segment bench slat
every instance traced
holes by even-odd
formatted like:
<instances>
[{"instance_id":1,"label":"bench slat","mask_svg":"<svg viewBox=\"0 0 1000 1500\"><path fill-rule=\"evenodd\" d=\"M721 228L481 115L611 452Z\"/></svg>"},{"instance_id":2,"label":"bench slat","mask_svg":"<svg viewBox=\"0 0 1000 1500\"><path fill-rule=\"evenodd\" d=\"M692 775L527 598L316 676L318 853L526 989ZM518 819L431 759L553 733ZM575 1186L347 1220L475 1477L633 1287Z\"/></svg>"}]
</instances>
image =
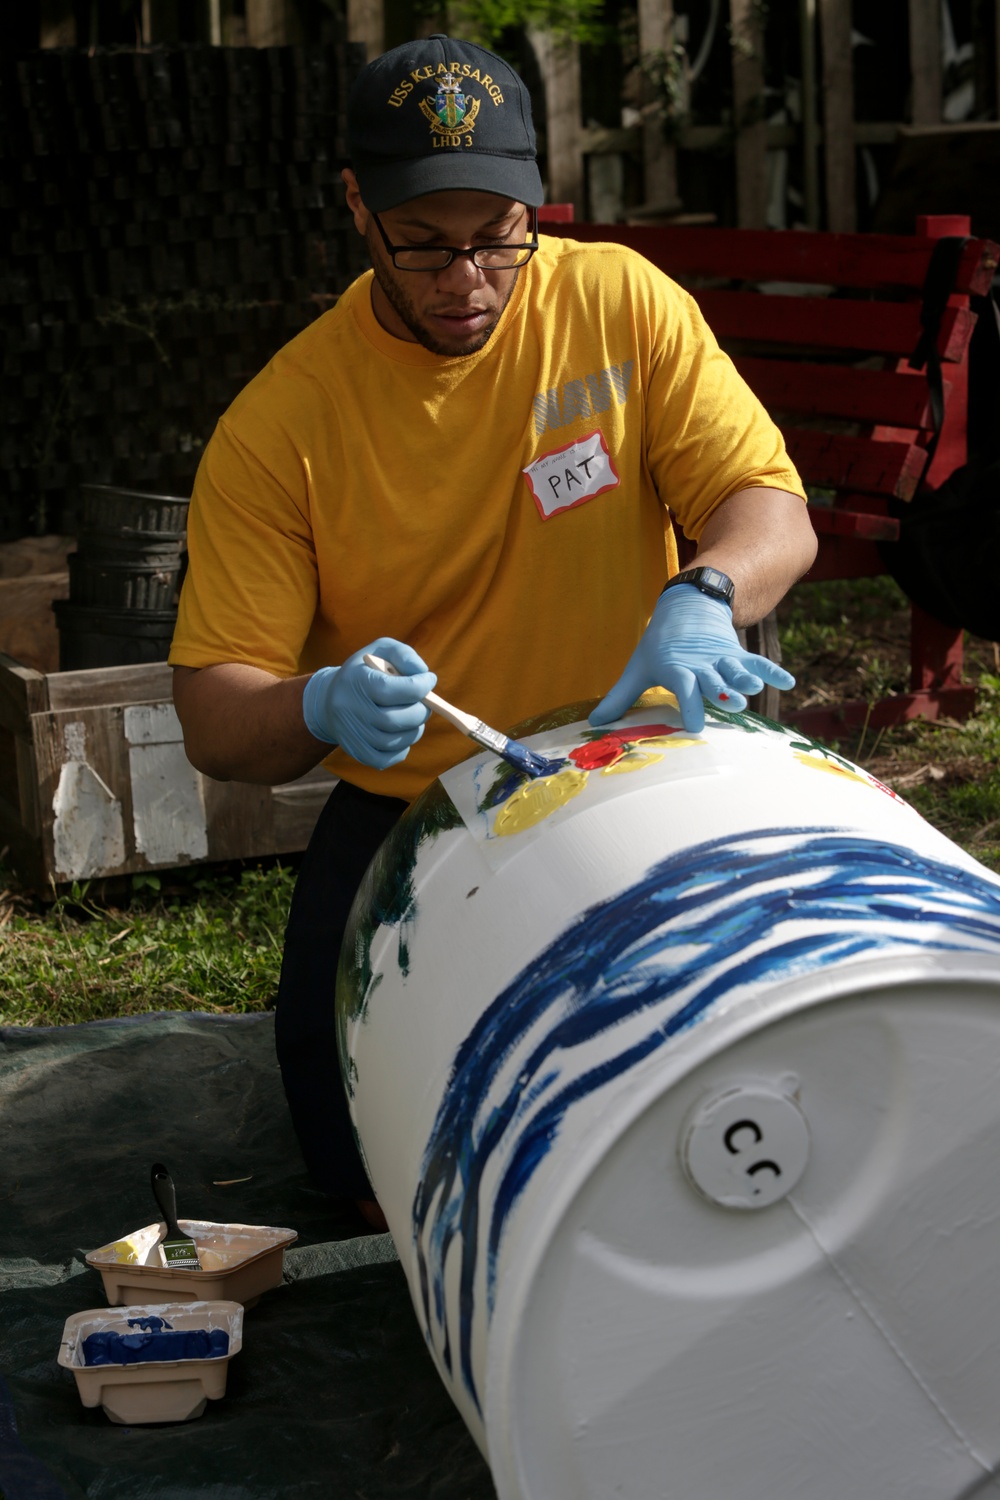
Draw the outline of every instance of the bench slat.
<instances>
[{"instance_id":1,"label":"bench slat","mask_svg":"<svg viewBox=\"0 0 1000 1500\"><path fill-rule=\"evenodd\" d=\"M842 490L847 489L906 500L912 499L926 464L926 451L917 445L898 442L885 442L842 434L832 434L786 426L782 429L789 455L805 484L826 489Z\"/></svg>"},{"instance_id":2,"label":"bench slat","mask_svg":"<svg viewBox=\"0 0 1000 1500\"><path fill-rule=\"evenodd\" d=\"M925 376L886 370L857 369L851 366L821 365L800 361L740 356L733 360L742 377L772 414L777 411L805 415L818 415L912 429L930 429L932 420ZM945 382L946 400L950 386Z\"/></svg>"},{"instance_id":3,"label":"bench slat","mask_svg":"<svg viewBox=\"0 0 1000 1500\"><path fill-rule=\"evenodd\" d=\"M815 234L793 231L585 224L571 224L564 227L565 236L588 242L611 241L633 247L670 275L714 276L751 281L792 281L862 288L889 287L922 288L935 239L877 234ZM976 239L967 243L958 271L956 291L986 294L998 264L998 247L990 240Z\"/></svg>"},{"instance_id":4,"label":"bench slat","mask_svg":"<svg viewBox=\"0 0 1000 1500\"><path fill-rule=\"evenodd\" d=\"M900 523L895 517L841 509L839 505L829 507L811 504L808 508L813 527L818 534L860 539L893 541L898 540L900 533Z\"/></svg>"},{"instance_id":5,"label":"bench slat","mask_svg":"<svg viewBox=\"0 0 1000 1500\"><path fill-rule=\"evenodd\" d=\"M890 303L822 298L773 296L759 293L696 289L693 294L718 339L734 338L766 343L857 350L908 357L920 337L919 308L916 303ZM965 307L947 307L942 317L937 346L942 360L959 361L964 357L976 317Z\"/></svg>"}]
</instances>

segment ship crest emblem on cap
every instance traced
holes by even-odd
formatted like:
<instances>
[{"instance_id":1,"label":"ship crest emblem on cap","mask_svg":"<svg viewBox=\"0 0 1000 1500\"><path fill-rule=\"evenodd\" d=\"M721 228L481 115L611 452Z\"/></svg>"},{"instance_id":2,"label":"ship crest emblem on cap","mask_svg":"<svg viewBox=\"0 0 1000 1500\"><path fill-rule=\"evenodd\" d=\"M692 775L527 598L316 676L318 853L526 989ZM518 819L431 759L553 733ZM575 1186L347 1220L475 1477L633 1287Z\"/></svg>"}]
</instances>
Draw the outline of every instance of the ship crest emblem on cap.
<instances>
[{"instance_id":1,"label":"ship crest emblem on cap","mask_svg":"<svg viewBox=\"0 0 1000 1500\"><path fill-rule=\"evenodd\" d=\"M481 101L462 92L457 79L453 73L447 72L440 78L433 102L429 95L419 101L421 110L430 123L431 129L436 135L444 137L468 135L474 128Z\"/></svg>"}]
</instances>

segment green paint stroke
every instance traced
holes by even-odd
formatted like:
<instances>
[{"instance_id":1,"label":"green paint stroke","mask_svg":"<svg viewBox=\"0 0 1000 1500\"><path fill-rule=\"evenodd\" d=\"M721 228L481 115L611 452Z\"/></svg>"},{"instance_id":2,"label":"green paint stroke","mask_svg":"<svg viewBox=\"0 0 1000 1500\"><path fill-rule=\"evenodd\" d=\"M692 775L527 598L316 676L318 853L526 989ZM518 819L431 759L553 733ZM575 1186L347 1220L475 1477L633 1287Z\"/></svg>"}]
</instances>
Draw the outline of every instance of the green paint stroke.
<instances>
[{"instance_id":1,"label":"green paint stroke","mask_svg":"<svg viewBox=\"0 0 1000 1500\"><path fill-rule=\"evenodd\" d=\"M588 699L560 707L531 717L522 721L505 732L511 737L520 740L528 736L562 728L568 725L587 720L589 714L597 705L600 699Z\"/></svg>"},{"instance_id":2,"label":"green paint stroke","mask_svg":"<svg viewBox=\"0 0 1000 1500\"><path fill-rule=\"evenodd\" d=\"M787 727L762 715L756 713L748 708L740 712L727 712L714 706L706 700L705 705L706 718L717 723L735 725L749 733L759 733L768 730L779 732L787 737L791 732Z\"/></svg>"},{"instance_id":3,"label":"green paint stroke","mask_svg":"<svg viewBox=\"0 0 1000 1500\"><path fill-rule=\"evenodd\" d=\"M337 981L337 1019L342 1058L347 1056L346 1033L348 1025L363 1019L369 997L380 979L372 971L371 948L379 927L398 928L397 963L404 976L409 972L409 946L406 932L416 918L417 908L414 874L420 848L443 832L462 827L462 819L439 781L435 781L405 812L376 853L362 881L354 901L341 952Z\"/></svg>"}]
</instances>

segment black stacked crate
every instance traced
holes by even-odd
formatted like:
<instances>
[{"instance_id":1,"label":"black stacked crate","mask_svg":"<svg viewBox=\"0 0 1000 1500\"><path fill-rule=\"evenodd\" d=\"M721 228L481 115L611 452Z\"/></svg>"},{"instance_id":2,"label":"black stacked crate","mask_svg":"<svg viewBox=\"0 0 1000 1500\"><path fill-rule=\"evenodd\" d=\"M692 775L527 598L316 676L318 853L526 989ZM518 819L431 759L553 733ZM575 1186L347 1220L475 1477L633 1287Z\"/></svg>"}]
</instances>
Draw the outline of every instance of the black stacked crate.
<instances>
[{"instance_id":1,"label":"black stacked crate","mask_svg":"<svg viewBox=\"0 0 1000 1500\"><path fill-rule=\"evenodd\" d=\"M51 50L0 59L0 210L11 232L0 250L0 312L4 331L0 394L0 541L34 533L77 531L81 484L96 483L176 495L187 494L202 449L222 411L276 349L326 309L364 266L363 245L343 202L344 108L350 83L364 60L361 48L342 43L312 48L155 48L144 52Z\"/></svg>"}]
</instances>

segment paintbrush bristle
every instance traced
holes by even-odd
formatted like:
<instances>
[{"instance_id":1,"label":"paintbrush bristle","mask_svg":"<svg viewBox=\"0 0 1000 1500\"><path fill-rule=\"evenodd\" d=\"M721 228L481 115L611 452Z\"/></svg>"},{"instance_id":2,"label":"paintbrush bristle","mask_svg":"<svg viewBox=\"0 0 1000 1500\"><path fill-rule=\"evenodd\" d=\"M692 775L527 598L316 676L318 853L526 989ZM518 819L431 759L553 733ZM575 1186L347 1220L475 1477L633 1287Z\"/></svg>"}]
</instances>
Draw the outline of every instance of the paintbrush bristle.
<instances>
[{"instance_id":1,"label":"paintbrush bristle","mask_svg":"<svg viewBox=\"0 0 1000 1500\"><path fill-rule=\"evenodd\" d=\"M554 774L561 769L562 762L549 760L541 756L520 742L486 726L479 721L475 738L486 747L492 749L513 767L532 778L537 778Z\"/></svg>"},{"instance_id":2,"label":"paintbrush bristle","mask_svg":"<svg viewBox=\"0 0 1000 1500\"><path fill-rule=\"evenodd\" d=\"M480 721L476 721L474 726L467 731L474 740L494 752L516 769L533 778L537 778L554 774L561 769L562 761L547 760L518 741L510 738Z\"/></svg>"},{"instance_id":3,"label":"paintbrush bristle","mask_svg":"<svg viewBox=\"0 0 1000 1500\"><path fill-rule=\"evenodd\" d=\"M557 773L561 768L563 762L546 759L518 741L508 739L507 746L503 754L508 763L523 771L532 778L539 778Z\"/></svg>"}]
</instances>

